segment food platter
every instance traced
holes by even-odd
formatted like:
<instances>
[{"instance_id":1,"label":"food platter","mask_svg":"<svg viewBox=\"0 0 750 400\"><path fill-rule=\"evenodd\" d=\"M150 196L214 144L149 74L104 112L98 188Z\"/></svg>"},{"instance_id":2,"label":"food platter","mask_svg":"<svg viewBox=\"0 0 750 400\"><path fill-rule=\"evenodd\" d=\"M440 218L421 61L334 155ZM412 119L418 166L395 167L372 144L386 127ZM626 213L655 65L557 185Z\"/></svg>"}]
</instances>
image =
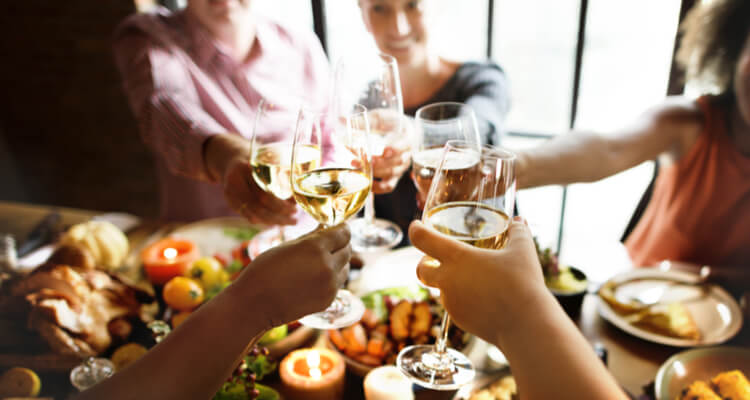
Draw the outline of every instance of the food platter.
<instances>
[{"instance_id":1,"label":"food platter","mask_svg":"<svg viewBox=\"0 0 750 400\"><path fill-rule=\"evenodd\" d=\"M743 317L740 307L731 295L719 286L708 284L698 284L699 278L695 275L679 271L667 271L645 268L626 272L613 277L601 287L612 287L614 296L619 299L632 299L647 291L658 291L660 295L659 304L682 303L692 317L700 334L700 338L692 339L668 336L634 325L627 315L617 312L614 307L602 299L600 290L598 313L606 320L627 333L651 342L678 347L688 347L720 344L732 338L741 329Z\"/></svg>"},{"instance_id":2,"label":"food platter","mask_svg":"<svg viewBox=\"0 0 750 400\"><path fill-rule=\"evenodd\" d=\"M331 330L326 333L326 343L328 347L340 353L346 362L348 370L359 376L364 376L375 367L395 364L395 358L401 348L413 344L434 344L442 310L437 301L427 289L416 286L399 286L373 291L361 297L367 308L365 316L355 325L338 330ZM475 343L474 337L452 325L449 332L449 346L468 354ZM403 311L404 302L410 303L408 313L414 312L406 317L408 336L395 334L397 330L394 326L394 316ZM423 335L414 335L414 327L420 319L416 310L420 306L429 311L430 317ZM371 348L373 341L379 339L385 341L383 353L379 354ZM361 340L359 353L352 349L356 346L351 342Z\"/></svg>"},{"instance_id":3,"label":"food platter","mask_svg":"<svg viewBox=\"0 0 750 400\"><path fill-rule=\"evenodd\" d=\"M667 360L658 370L655 381L655 392L656 400L671 400L678 398L678 394L692 383L698 380L707 380L719 373L731 370L740 370L746 374L750 373L750 349L737 347L717 346L688 350L678 353Z\"/></svg>"}]
</instances>

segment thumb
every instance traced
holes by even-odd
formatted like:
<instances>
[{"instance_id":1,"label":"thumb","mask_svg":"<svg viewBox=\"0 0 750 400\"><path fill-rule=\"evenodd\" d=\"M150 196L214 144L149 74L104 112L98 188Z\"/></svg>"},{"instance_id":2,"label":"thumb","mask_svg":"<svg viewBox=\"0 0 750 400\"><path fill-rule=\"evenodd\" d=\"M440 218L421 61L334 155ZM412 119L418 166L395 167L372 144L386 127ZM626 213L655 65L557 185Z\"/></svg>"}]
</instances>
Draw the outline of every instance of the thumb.
<instances>
[{"instance_id":1,"label":"thumb","mask_svg":"<svg viewBox=\"0 0 750 400\"><path fill-rule=\"evenodd\" d=\"M439 288L441 279L444 271L434 259L428 256L424 256L420 261L417 267L417 275L421 282L427 286Z\"/></svg>"},{"instance_id":2,"label":"thumb","mask_svg":"<svg viewBox=\"0 0 750 400\"><path fill-rule=\"evenodd\" d=\"M428 255L440 261L444 261L457 255L461 248L464 244L440 234L436 231L427 227L420 221L414 221L410 224L409 231L409 236L410 240L414 246Z\"/></svg>"},{"instance_id":3,"label":"thumb","mask_svg":"<svg viewBox=\"0 0 750 400\"><path fill-rule=\"evenodd\" d=\"M531 231L524 219L520 217L514 217L509 227L508 239L505 249L513 248L530 244L533 246L533 239Z\"/></svg>"}]
</instances>

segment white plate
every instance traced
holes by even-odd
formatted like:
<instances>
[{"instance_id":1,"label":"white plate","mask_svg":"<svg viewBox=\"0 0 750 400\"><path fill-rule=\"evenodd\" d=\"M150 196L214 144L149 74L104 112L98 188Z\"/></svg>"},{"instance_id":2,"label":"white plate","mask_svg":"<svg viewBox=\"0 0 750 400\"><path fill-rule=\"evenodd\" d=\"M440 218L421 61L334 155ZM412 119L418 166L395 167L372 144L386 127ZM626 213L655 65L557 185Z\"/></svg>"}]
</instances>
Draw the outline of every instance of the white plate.
<instances>
[{"instance_id":1,"label":"white plate","mask_svg":"<svg viewBox=\"0 0 750 400\"><path fill-rule=\"evenodd\" d=\"M256 229L260 232L263 228L260 226L250 224L247 220L239 217L223 217L203 220L181 226L170 233L169 236L177 237L190 240L195 243L198 247L202 256L211 256L218 253L226 256L230 255L231 251L244 241L227 233L226 229Z\"/></svg>"},{"instance_id":2,"label":"white plate","mask_svg":"<svg viewBox=\"0 0 750 400\"><path fill-rule=\"evenodd\" d=\"M737 369L743 372L746 376L750 375L750 349L737 347L709 347L684 351L677 354L668 359L658 370L655 380L655 394L657 400L674 400L682 390L697 380L709 380L721 372Z\"/></svg>"},{"instance_id":3,"label":"white plate","mask_svg":"<svg viewBox=\"0 0 750 400\"><path fill-rule=\"evenodd\" d=\"M615 284L615 295L618 299L629 298L638 293L658 285L667 285L661 302L682 302L690 312L701 334L701 339L697 340L683 339L662 335L642 329L629 323L600 298L598 310L602 317L627 333L648 341L678 347L688 347L720 344L732 338L741 329L743 316L739 306L732 296L719 286L711 285L705 291L700 287L680 282L694 282L698 279L696 275L678 271L664 271L657 269L642 268L620 274L609 280Z\"/></svg>"}]
</instances>

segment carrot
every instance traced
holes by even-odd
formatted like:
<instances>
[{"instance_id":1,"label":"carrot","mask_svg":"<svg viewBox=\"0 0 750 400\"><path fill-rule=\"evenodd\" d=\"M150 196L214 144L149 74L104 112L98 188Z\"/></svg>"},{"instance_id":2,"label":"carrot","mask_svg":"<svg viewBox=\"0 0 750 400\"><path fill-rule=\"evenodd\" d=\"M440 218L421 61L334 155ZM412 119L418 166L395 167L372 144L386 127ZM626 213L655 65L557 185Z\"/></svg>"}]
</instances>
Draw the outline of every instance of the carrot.
<instances>
[{"instance_id":1,"label":"carrot","mask_svg":"<svg viewBox=\"0 0 750 400\"><path fill-rule=\"evenodd\" d=\"M340 351L344 351L347 347L347 341L337 329L332 329L328 331L329 337L331 341Z\"/></svg>"},{"instance_id":2,"label":"carrot","mask_svg":"<svg viewBox=\"0 0 750 400\"><path fill-rule=\"evenodd\" d=\"M365 309L365 311L361 319L361 322L369 329L374 329L377 325L379 321L377 316L373 311L369 309Z\"/></svg>"},{"instance_id":3,"label":"carrot","mask_svg":"<svg viewBox=\"0 0 750 400\"><path fill-rule=\"evenodd\" d=\"M365 352L367 344L367 336L365 331L363 327L359 323L352 326L345 328L342 332L342 334L345 339L347 343L347 350L353 354L359 354Z\"/></svg>"},{"instance_id":4,"label":"carrot","mask_svg":"<svg viewBox=\"0 0 750 400\"><path fill-rule=\"evenodd\" d=\"M367 348L367 353L373 356L381 359L385 356L384 345L384 340L380 338L372 338L368 341Z\"/></svg>"}]
</instances>

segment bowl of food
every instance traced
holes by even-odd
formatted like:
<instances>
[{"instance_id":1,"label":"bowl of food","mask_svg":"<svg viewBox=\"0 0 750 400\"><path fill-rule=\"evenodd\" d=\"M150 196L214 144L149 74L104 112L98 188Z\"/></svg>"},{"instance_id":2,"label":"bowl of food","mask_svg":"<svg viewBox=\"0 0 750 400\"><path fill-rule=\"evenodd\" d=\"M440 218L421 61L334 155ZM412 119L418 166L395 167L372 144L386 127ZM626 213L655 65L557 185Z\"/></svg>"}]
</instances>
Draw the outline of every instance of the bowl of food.
<instances>
[{"instance_id":1,"label":"bowl of food","mask_svg":"<svg viewBox=\"0 0 750 400\"><path fill-rule=\"evenodd\" d=\"M329 347L341 353L349 370L360 376L364 376L371 370L382 365L394 365L399 352L405 347L416 344L434 344L439 332L443 309L435 298L430 295L427 289L416 286L407 286L377 290L361 297L367 309L359 322L346 328L330 330L326 334ZM472 336L452 324L448 334L449 346L466 353L470 350Z\"/></svg>"},{"instance_id":2,"label":"bowl of food","mask_svg":"<svg viewBox=\"0 0 750 400\"><path fill-rule=\"evenodd\" d=\"M588 282L587 277L584 272L574 267L565 265L560 262L557 253L555 253L549 248L542 249L535 238L535 244L544 276L546 286L553 294L568 315L574 319L579 316L583 300L588 289Z\"/></svg>"}]
</instances>

